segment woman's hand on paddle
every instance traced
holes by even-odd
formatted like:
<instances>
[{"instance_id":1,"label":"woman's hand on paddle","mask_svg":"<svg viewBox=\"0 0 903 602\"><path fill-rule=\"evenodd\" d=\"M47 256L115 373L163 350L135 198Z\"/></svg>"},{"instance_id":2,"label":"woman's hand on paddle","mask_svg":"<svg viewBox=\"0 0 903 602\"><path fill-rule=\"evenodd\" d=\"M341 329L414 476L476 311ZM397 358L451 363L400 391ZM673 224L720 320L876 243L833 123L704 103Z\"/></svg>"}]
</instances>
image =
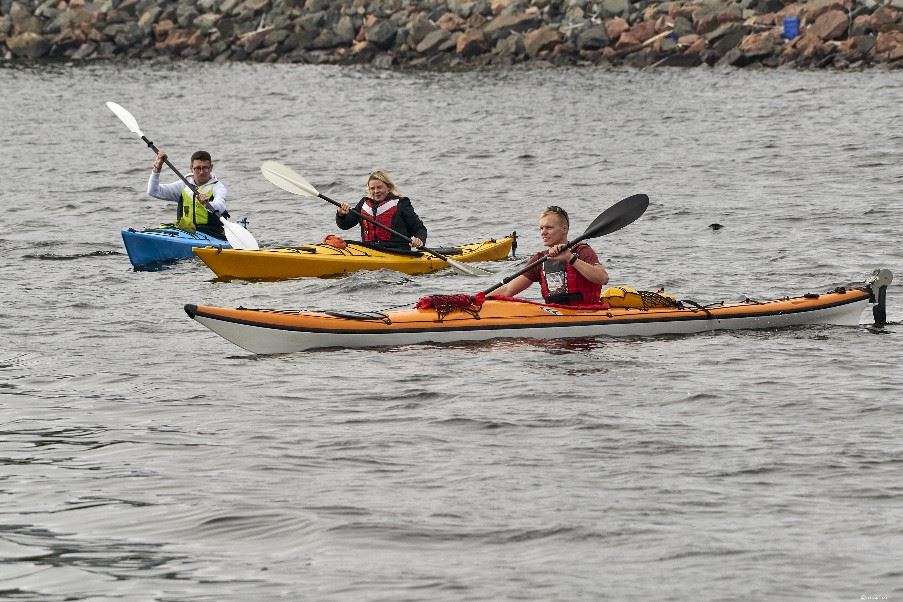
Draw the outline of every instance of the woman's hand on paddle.
<instances>
[{"instance_id":1,"label":"woman's hand on paddle","mask_svg":"<svg viewBox=\"0 0 903 602\"><path fill-rule=\"evenodd\" d=\"M410 240L410 243L412 247L416 248L420 248L424 246L424 244L418 237L414 236L412 236Z\"/></svg>"},{"instance_id":2,"label":"woman's hand on paddle","mask_svg":"<svg viewBox=\"0 0 903 602\"><path fill-rule=\"evenodd\" d=\"M341 202L337 209L338 214L343 216L349 214L351 208L349 204L344 202Z\"/></svg>"}]
</instances>

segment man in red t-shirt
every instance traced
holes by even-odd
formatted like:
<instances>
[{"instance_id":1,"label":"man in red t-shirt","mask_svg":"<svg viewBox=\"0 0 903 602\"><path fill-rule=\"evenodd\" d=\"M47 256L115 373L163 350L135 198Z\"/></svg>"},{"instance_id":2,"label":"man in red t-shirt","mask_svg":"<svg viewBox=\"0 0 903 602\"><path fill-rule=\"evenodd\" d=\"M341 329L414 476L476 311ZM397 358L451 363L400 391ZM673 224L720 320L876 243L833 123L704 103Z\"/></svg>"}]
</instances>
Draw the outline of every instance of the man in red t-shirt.
<instances>
[{"instance_id":1,"label":"man in red t-shirt","mask_svg":"<svg viewBox=\"0 0 903 602\"><path fill-rule=\"evenodd\" d=\"M547 260L494 291L495 296L514 296L525 290L534 282L539 282L545 302L566 305L594 305L599 304L601 289L608 281L607 271L600 263L594 250L587 243L580 243L565 251L569 227L569 220L567 212L559 206L550 206L541 213L539 223L540 236L547 249L536 253L528 263L536 261L542 257L548 256Z\"/></svg>"}]
</instances>

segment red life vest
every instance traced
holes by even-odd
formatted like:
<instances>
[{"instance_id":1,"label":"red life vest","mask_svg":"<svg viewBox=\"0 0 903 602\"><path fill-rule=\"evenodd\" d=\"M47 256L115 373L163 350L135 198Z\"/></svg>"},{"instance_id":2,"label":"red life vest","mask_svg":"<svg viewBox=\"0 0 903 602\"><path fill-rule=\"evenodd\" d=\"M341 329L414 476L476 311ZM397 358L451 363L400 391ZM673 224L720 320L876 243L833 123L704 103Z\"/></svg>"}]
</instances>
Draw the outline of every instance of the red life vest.
<instances>
[{"instance_id":1,"label":"red life vest","mask_svg":"<svg viewBox=\"0 0 903 602\"><path fill-rule=\"evenodd\" d=\"M366 216L371 218L381 225L391 228L393 219L398 209L399 198L393 195L389 195L385 200L378 204L374 210L374 203L371 199L367 199L361 207L361 213ZM388 229L377 226L363 219L361 223L362 229L362 240L366 242L387 241L391 239L393 235Z\"/></svg>"},{"instance_id":2,"label":"red life vest","mask_svg":"<svg viewBox=\"0 0 903 602\"><path fill-rule=\"evenodd\" d=\"M589 280L577 271L575 267L562 261L547 261L542 264L540 281L542 297L549 303L570 304L574 305L599 303L602 286ZM577 250L586 244L580 243L571 248L571 252L576 254Z\"/></svg>"}]
</instances>

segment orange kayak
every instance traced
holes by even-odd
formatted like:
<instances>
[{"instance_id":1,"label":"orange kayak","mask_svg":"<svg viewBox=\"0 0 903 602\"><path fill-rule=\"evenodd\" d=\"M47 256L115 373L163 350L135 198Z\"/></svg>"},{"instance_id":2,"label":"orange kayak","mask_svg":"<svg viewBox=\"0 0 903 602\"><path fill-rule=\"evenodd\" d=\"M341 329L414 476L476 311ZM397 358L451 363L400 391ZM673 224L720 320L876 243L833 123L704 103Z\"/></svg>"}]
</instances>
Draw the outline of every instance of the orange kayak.
<instances>
[{"instance_id":1,"label":"orange kayak","mask_svg":"<svg viewBox=\"0 0 903 602\"><path fill-rule=\"evenodd\" d=\"M629 308L573 308L514 299L487 299L482 305L465 307L414 308L387 312L324 312L297 310L230 308L195 305L184 306L188 316L240 347L257 354L283 353L330 347L353 348L486 340L500 338L522 338L545 339L609 336L651 336L739 329L767 329L816 324L858 326L865 307L872 303L876 324L884 321L884 293L893 276L888 270L875 270L870 281L858 286L765 301L747 300L739 303L704 306L690 302L679 302L673 307Z\"/></svg>"}]
</instances>

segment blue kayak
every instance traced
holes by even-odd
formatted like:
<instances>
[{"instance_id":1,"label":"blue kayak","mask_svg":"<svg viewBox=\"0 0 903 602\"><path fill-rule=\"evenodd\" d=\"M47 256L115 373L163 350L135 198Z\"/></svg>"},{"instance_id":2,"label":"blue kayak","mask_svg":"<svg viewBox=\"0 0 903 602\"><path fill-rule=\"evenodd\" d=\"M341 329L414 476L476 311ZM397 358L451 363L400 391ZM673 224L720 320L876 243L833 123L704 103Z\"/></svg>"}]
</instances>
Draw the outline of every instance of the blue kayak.
<instances>
[{"instance_id":1,"label":"blue kayak","mask_svg":"<svg viewBox=\"0 0 903 602\"><path fill-rule=\"evenodd\" d=\"M131 228L120 231L130 261L135 268L144 270L160 268L163 264L177 260L195 258L192 248L212 246L230 250L231 246L227 241L199 232L190 232L174 227L162 227L139 231Z\"/></svg>"}]
</instances>

